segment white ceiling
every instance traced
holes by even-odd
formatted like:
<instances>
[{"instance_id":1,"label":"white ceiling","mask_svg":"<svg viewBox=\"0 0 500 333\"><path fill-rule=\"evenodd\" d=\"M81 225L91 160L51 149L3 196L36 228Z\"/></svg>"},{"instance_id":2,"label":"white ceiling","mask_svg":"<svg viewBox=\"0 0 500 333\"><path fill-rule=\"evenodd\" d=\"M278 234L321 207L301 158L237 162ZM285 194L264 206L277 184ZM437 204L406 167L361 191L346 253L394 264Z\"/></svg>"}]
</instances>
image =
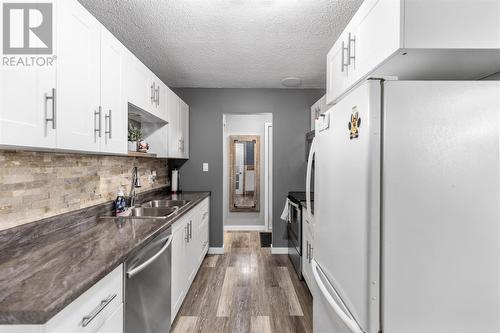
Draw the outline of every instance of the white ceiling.
<instances>
[{"instance_id":1,"label":"white ceiling","mask_svg":"<svg viewBox=\"0 0 500 333\"><path fill-rule=\"evenodd\" d=\"M363 0L147 0L78 0L89 10L143 62L168 85L172 87L259 88L283 88L280 82L284 77L298 77L302 79L302 88L325 88L326 74L326 53Z\"/></svg>"}]
</instances>

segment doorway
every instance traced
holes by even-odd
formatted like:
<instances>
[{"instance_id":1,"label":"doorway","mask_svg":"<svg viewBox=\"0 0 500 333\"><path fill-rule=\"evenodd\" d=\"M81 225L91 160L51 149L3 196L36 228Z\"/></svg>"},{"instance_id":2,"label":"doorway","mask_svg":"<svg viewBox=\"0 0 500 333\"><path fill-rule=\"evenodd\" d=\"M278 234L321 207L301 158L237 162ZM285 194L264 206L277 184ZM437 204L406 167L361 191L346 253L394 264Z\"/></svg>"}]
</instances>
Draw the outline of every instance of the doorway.
<instances>
[{"instance_id":1,"label":"doorway","mask_svg":"<svg viewBox=\"0 0 500 333\"><path fill-rule=\"evenodd\" d=\"M223 114L223 217L224 231L252 231L267 232L272 231L272 113L258 113L254 114Z\"/></svg>"}]
</instances>

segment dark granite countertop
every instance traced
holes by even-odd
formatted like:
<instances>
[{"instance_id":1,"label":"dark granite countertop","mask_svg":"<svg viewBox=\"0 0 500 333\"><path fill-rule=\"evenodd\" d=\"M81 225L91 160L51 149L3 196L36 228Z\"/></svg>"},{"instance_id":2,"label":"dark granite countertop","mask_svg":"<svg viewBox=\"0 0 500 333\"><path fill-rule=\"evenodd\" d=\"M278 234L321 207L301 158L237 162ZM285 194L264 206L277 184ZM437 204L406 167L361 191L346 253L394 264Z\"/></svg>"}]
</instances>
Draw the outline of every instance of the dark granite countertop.
<instances>
[{"instance_id":1,"label":"dark granite countertop","mask_svg":"<svg viewBox=\"0 0 500 333\"><path fill-rule=\"evenodd\" d=\"M43 324L115 268L125 261L127 257L151 240L210 194L209 192L187 192L177 195L177 199L191 201L167 219L124 219L119 220L98 218L111 210L112 202L70 213L62 219L53 218L6 230L0 232L0 324ZM164 189L148 196L142 195L139 202L155 199L169 198Z\"/></svg>"}]
</instances>

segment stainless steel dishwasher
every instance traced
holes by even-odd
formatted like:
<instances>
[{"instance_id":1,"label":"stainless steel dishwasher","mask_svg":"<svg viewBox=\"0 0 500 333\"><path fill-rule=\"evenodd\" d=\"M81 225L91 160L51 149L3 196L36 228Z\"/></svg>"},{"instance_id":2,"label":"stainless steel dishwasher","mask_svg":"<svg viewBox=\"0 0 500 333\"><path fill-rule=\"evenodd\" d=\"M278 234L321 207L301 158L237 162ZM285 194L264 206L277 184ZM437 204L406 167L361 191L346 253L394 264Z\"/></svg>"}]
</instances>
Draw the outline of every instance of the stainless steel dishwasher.
<instances>
[{"instance_id":1,"label":"stainless steel dishwasher","mask_svg":"<svg viewBox=\"0 0 500 333\"><path fill-rule=\"evenodd\" d=\"M168 228L148 244L135 255L126 261L125 268L125 333L146 333L169 332L171 323L171 245L172 239L171 228Z\"/></svg>"}]
</instances>

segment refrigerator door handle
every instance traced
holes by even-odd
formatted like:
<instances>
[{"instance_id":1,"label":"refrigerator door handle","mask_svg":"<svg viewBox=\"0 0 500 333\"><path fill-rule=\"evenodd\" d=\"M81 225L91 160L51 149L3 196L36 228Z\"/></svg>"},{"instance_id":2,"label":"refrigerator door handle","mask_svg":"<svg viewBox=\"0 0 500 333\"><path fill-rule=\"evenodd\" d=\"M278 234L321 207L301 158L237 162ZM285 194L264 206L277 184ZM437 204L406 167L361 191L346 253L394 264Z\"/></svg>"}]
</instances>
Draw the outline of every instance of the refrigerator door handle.
<instances>
[{"instance_id":1,"label":"refrigerator door handle","mask_svg":"<svg viewBox=\"0 0 500 333\"><path fill-rule=\"evenodd\" d=\"M353 333L364 333L359 326L355 320L349 312L342 309L342 307L346 309L345 305L340 306L335 300L330 293L324 283L322 278L318 275L320 274L324 275L317 263L314 259L311 261L312 267L313 275L316 282L322 294L328 302L331 307L343 322L346 326ZM336 298L340 300L339 296L336 292L332 286L331 290L335 293Z\"/></svg>"},{"instance_id":2,"label":"refrigerator door handle","mask_svg":"<svg viewBox=\"0 0 500 333\"><path fill-rule=\"evenodd\" d=\"M310 149L309 154L307 165L306 176L306 216L309 221L309 222L313 223L312 219L311 204L311 184L312 164L313 158L316 152L315 144L316 138L313 138Z\"/></svg>"}]
</instances>

